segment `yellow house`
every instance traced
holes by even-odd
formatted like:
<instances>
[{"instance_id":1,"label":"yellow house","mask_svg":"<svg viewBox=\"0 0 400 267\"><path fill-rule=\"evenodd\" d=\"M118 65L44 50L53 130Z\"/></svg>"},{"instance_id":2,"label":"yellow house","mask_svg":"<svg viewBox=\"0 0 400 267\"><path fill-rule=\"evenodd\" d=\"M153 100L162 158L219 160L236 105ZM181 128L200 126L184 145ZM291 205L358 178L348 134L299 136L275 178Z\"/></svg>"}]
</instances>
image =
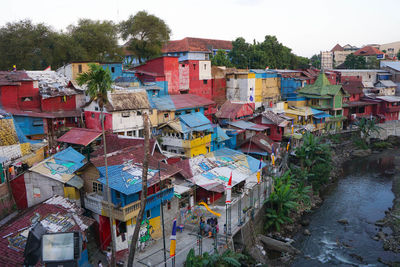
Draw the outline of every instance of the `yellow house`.
<instances>
[{"instance_id":1,"label":"yellow house","mask_svg":"<svg viewBox=\"0 0 400 267\"><path fill-rule=\"evenodd\" d=\"M170 121L159 126L160 134L160 138L162 150L170 153L173 155L190 158L192 157L210 152L212 127L210 121L200 112L195 113L182 115L177 119Z\"/></svg>"},{"instance_id":2,"label":"yellow house","mask_svg":"<svg viewBox=\"0 0 400 267\"><path fill-rule=\"evenodd\" d=\"M255 80L255 97L256 107L261 106L263 103L267 105L273 104L280 100L280 79L277 74L278 73L270 72L267 70L251 70L251 72L254 76Z\"/></svg>"},{"instance_id":3,"label":"yellow house","mask_svg":"<svg viewBox=\"0 0 400 267\"><path fill-rule=\"evenodd\" d=\"M298 126L305 128L310 131L321 131L325 129L325 125L329 122L330 115L322 111L308 107L296 107L292 106L288 107L286 105L285 110L285 115L293 118L293 123Z\"/></svg>"},{"instance_id":4,"label":"yellow house","mask_svg":"<svg viewBox=\"0 0 400 267\"><path fill-rule=\"evenodd\" d=\"M75 61L61 67L57 70L57 73L59 73L65 76L70 80L76 80L79 74L87 72L89 69L89 64L94 64L98 65L99 64L98 62L82 61Z\"/></svg>"}]
</instances>

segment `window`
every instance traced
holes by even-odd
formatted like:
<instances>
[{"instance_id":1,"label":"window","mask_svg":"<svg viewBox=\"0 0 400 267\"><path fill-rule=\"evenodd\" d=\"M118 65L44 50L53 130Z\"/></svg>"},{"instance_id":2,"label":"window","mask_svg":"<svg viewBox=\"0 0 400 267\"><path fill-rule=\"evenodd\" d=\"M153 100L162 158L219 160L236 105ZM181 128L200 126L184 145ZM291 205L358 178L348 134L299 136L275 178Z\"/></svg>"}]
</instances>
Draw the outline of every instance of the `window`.
<instances>
[{"instance_id":1,"label":"window","mask_svg":"<svg viewBox=\"0 0 400 267\"><path fill-rule=\"evenodd\" d=\"M201 109L197 108L196 107L195 112L199 112L200 110Z\"/></svg>"},{"instance_id":2,"label":"window","mask_svg":"<svg viewBox=\"0 0 400 267\"><path fill-rule=\"evenodd\" d=\"M101 183L97 182L93 182L93 192L95 192L99 193L103 191L103 185Z\"/></svg>"},{"instance_id":3,"label":"window","mask_svg":"<svg viewBox=\"0 0 400 267\"><path fill-rule=\"evenodd\" d=\"M207 84L208 82L208 80L203 80L203 84Z\"/></svg>"},{"instance_id":4,"label":"window","mask_svg":"<svg viewBox=\"0 0 400 267\"><path fill-rule=\"evenodd\" d=\"M141 111L137 111L137 116L141 116L142 114L142 112Z\"/></svg>"},{"instance_id":5,"label":"window","mask_svg":"<svg viewBox=\"0 0 400 267\"><path fill-rule=\"evenodd\" d=\"M363 106L361 107L359 107L359 113L365 113L365 107Z\"/></svg>"},{"instance_id":6,"label":"window","mask_svg":"<svg viewBox=\"0 0 400 267\"><path fill-rule=\"evenodd\" d=\"M28 102L33 101L33 97L22 97L21 100L23 102Z\"/></svg>"},{"instance_id":7,"label":"window","mask_svg":"<svg viewBox=\"0 0 400 267\"><path fill-rule=\"evenodd\" d=\"M118 191L116 191L116 198L119 199L121 198L121 193Z\"/></svg>"},{"instance_id":8,"label":"window","mask_svg":"<svg viewBox=\"0 0 400 267\"><path fill-rule=\"evenodd\" d=\"M41 196L40 188L36 187L33 187L33 197L36 198L40 198Z\"/></svg>"},{"instance_id":9,"label":"window","mask_svg":"<svg viewBox=\"0 0 400 267\"><path fill-rule=\"evenodd\" d=\"M196 64L193 64L193 68L195 71L196 67Z\"/></svg>"},{"instance_id":10,"label":"window","mask_svg":"<svg viewBox=\"0 0 400 267\"><path fill-rule=\"evenodd\" d=\"M144 135L144 131L145 130L141 129L139 131L139 137L143 137Z\"/></svg>"},{"instance_id":11,"label":"window","mask_svg":"<svg viewBox=\"0 0 400 267\"><path fill-rule=\"evenodd\" d=\"M78 73L82 73L82 66L80 63L78 66Z\"/></svg>"},{"instance_id":12,"label":"window","mask_svg":"<svg viewBox=\"0 0 400 267\"><path fill-rule=\"evenodd\" d=\"M177 112L176 111L175 116L180 116L181 114L181 112Z\"/></svg>"},{"instance_id":13,"label":"window","mask_svg":"<svg viewBox=\"0 0 400 267\"><path fill-rule=\"evenodd\" d=\"M318 99L312 99L311 101L311 105L318 105Z\"/></svg>"},{"instance_id":14,"label":"window","mask_svg":"<svg viewBox=\"0 0 400 267\"><path fill-rule=\"evenodd\" d=\"M111 72L114 73L115 73L115 67L111 67Z\"/></svg>"},{"instance_id":15,"label":"window","mask_svg":"<svg viewBox=\"0 0 400 267\"><path fill-rule=\"evenodd\" d=\"M36 120L38 121L33 121L32 125L35 126L43 126L43 121L41 120Z\"/></svg>"},{"instance_id":16,"label":"window","mask_svg":"<svg viewBox=\"0 0 400 267\"><path fill-rule=\"evenodd\" d=\"M130 112L129 111L127 112L123 112L121 113L121 117L130 117Z\"/></svg>"},{"instance_id":17,"label":"window","mask_svg":"<svg viewBox=\"0 0 400 267\"><path fill-rule=\"evenodd\" d=\"M164 113L164 118L168 118L169 116L169 114L168 113Z\"/></svg>"},{"instance_id":18,"label":"window","mask_svg":"<svg viewBox=\"0 0 400 267\"><path fill-rule=\"evenodd\" d=\"M147 210L146 213L146 217L148 220L151 216L151 210Z\"/></svg>"},{"instance_id":19,"label":"window","mask_svg":"<svg viewBox=\"0 0 400 267\"><path fill-rule=\"evenodd\" d=\"M183 67L185 67L185 64L180 65Z\"/></svg>"},{"instance_id":20,"label":"window","mask_svg":"<svg viewBox=\"0 0 400 267\"><path fill-rule=\"evenodd\" d=\"M171 201L168 201L167 204L167 209L170 210L171 208Z\"/></svg>"},{"instance_id":21,"label":"window","mask_svg":"<svg viewBox=\"0 0 400 267\"><path fill-rule=\"evenodd\" d=\"M94 118L95 118L95 114L93 113L91 113L91 117Z\"/></svg>"},{"instance_id":22,"label":"window","mask_svg":"<svg viewBox=\"0 0 400 267\"><path fill-rule=\"evenodd\" d=\"M95 111L99 111L99 107L96 106L95 109Z\"/></svg>"},{"instance_id":23,"label":"window","mask_svg":"<svg viewBox=\"0 0 400 267\"><path fill-rule=\"evenodd\" d=\"M207 65L205 63L204 65L204 70L208 69L207 68Z\"/></svg>"}]
</instances>

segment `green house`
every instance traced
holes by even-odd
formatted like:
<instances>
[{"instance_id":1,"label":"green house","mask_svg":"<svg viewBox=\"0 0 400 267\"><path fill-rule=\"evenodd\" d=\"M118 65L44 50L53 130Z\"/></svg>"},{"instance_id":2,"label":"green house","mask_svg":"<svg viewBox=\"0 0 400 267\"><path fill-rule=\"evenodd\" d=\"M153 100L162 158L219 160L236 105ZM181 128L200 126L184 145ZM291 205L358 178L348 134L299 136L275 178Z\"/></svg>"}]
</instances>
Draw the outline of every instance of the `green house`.
<instances>
[{"instance_id":1,"label":"green house","mask_svg":"<svg viewBox=\"0 0 400 267\"><path fill-rule=\"evenodd\" d=\"M327 130L339 130L343 128L343 121L345 118L343 115L343 110L342 105L343 101L343 97L347 95L341 85L335 85L331 84L325 74L321 72L314 84L305 86L298 89L298 96L305 97L307 102L307 106L309 106L316 109L323 110L328 113L332 116L327 124Z\"/></svg>"}]
</instances>

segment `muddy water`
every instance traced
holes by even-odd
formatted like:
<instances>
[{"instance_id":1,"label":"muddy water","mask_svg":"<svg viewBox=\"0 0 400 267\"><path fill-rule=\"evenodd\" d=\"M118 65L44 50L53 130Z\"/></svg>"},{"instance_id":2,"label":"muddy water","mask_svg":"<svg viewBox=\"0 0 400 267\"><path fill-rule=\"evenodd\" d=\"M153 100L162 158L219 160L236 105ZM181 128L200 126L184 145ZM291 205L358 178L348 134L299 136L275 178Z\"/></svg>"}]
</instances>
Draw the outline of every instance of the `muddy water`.
<instances>
[{"instance_id":1,"label":"muddy water","mask_svg":"<svg viewBox=\"0 0 400 267\"><path fill-rule=\"evenodd\" d=\"M391 207L393 199L391 174L387 173L387 170L394 170L394 158L400 155L400 150L391 150L378 154L374 154L366 158L350 160L345 166L343 177L325 193L323 205L309 216L310 224L307 228L311 231L311 236L304 236L301 232L296 236L294 246L302 251L303 255L296 258L292 265L293 266L384 266L378 261L378 257L386 261L395 261L400 259L400 254L384 251L382 241L376 241L372 239L379 229L374 223L385 216L384 211ZM349 223L345 226L336 221L346 219ZM384 227L382 231L390 233L390 228Z\"/></svg>"}]
</instances>

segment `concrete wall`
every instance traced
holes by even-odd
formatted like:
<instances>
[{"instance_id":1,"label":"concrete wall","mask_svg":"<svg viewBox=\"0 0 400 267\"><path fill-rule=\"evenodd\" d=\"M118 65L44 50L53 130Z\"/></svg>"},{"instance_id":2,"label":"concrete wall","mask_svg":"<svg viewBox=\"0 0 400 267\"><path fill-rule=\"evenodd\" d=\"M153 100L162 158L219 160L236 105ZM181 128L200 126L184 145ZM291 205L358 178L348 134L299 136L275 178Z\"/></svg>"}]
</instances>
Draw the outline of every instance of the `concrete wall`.
<instances>
[{"instance_id":1,"label":"concrete wall","mask_svg":"<svg viewBox=\"0 0 400 267\"><path fill-rule=\"evenodd\" d=\"M25 173L24 178L25 176L26 196L27 196L28 208L42 202L53 196L57 194L57 195L64 196L64 187L62 183L53 179L51 179L37 173L31 172L30 171ZM34 197L34 188L40 188L40 197Z\"/></svg>"},{"instance_id":2,"label":"concrete wall","mask_svg":"<svg viewBox=\"0 0 400 267\"><path fill-rule=\"evenodd\" d=\"M207 60L208 61L199 61L199 79L202 80L206 80L211 79L211 61Z\"/></svg>"},{"instance_id":3,"label":"concrete wall","mask_svg":"<svg viewBox=\"0 0 400 267\"><path fill-rule=\"evenodd\" d=\"M386 140L390 135L399 136L400 136L400 122L399 120L396 120L392 121L388 121L384 123L380 124L377 125L382 128L384 128L380 130L379 133L373 133L371 136L371 138L378 138L384 140Z\"/></svg>"}]
</instances>

